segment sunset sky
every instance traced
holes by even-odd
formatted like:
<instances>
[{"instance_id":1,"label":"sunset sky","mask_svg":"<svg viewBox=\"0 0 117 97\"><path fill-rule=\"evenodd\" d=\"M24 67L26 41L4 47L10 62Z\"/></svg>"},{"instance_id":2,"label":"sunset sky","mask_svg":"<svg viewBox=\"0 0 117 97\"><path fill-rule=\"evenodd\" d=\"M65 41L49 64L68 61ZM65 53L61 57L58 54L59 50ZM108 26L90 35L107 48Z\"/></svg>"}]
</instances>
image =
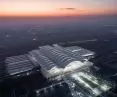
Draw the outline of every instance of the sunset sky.
<instances>
[{"instance_id":1,"label":"sunset sky","mask_svg":"<svg viewBox=\"0 0 117 97\"><path fill-rule=\"evenodd\" d=\"M0 0L0 16L53 16L76 15L81 15L98 14L117 14L117 0Z\"/></svg>"}]
</instances>

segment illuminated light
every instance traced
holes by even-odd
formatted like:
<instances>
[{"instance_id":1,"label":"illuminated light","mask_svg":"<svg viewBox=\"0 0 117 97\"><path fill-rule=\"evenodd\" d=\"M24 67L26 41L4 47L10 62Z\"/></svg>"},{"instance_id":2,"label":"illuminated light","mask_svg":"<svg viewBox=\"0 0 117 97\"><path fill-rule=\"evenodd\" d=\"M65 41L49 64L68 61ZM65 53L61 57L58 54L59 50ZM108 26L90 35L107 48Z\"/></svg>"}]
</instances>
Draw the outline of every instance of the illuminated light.
<instances>
[{"instance_id":1,"label":"illuminated light","mask_svg":"<svg viewBox=\"0 0 117 97\"><path fill-rule=\"evenodd\" d=\"M78 49L76 50L71 51L73 52L77 52L83 49Z\"/></svg>"},{"instance_id":2,"label":"illuminated light","mask_svg":"<svg viewBox=\"0 0 117 97\"><path fill-rule=\"evenodd\" d=\"M64 72L62 71L64 70L56 67L53 67L50 71L49 69L50 72L55 74L60 73Z\"/></svg>"},{"instance_id":3,"label":"illuminated light","mask_svg":"<svg viewBox=\"0 0 117 97\"><path fill-rule=\"evenodd\" d=\"M25 74L28 76L31 74L29 72Z\"/></svg>"},{"instance_id":4,"label":"illuminated light","mask_svg":"<svg viewBox=\"0 0 117 97\"><path fill-rule=\"evenodd\" d=\"M70 63L65 67L64 72L71 71L78 69L85 65L85 64L79 61L74 61Z\"/></svg>"},{"instance_id":5,"label":"illuminated light","mask_svg":"<svg viewBox=\"0 0 117 97\"><path fill-rule=\"evenodd\" d=\"M33 41L36 41L38 39L34 38L33 37Z\"/></svg>"},{"instance_id":6,"label":"illuminated light","mask_svg":"<svg viewBox=\"0 0 117 97\"><path fill-rule=\"evenodd\" d=\"M29 56L30 59L33 60L37 62L36 58L33 56Z\"/></svg>"},{"instance_id":7,"label":"illuminated light","mask_svg":"<svg viewBox=\"0 0 117 97\"><path fill-rule=\"evenodd\" d=\"M110 89L110 87L105 84L104 84L100 86L103 91L106 91Z\"/></svg>"},{"instance_id":8,"label":"illuminated light","mask_svg":"<svg viewBox=\"0 0 117 97\"><path fill-rule=\"evenodd\" d=\"M87 56L91 56L95 54L92 53L90 53L88 54L81 55L86 57Z\"/></svg>"},{"instance_id":9,"label":"illuminated light","mask_svg":"<svg viewBox=\"0 0 117 97\"><path fill-rule=\"evenodd\" d=\"M101 94L103 92L101 91L97 88L96 88L92 90L95 96L96 95L97 96Z\"/></svg>"},{"instance_id":10,"label":"illuminated light","mask_svg":"<svg viewBox=\"0 0 117 97\"><path fill-rule=\"evenodd\" d=\"M53 67L53 68L47 71L45 75L47 78L60 75L63 74L63 69L55 67Z\"/></svg>"},{"instance_id":11,"label":"illuminated light","mask_svg":"<svg viewBox=\"0 0 117 97\"><path fill-rule=\"evenodd\" d=\"M92 76L90 76L89 75L82 72L80 72L75 74L71 74L71 77L74 78L75 80L78 80L80 84L80 83L86 87L88 87L89 89L91 89L92 93L97 96L99 95L104 91L108 91L111 88L107 85L106 84L103 84L99 85L97 80L94 80L92 79ZM93 83L98 85L96 88L93 88L86 82L82 78L79 77L82 76L88 79L89 80ZM100 88L97 88L100 87ZM101 88L101 89L100 89Z\"/></svg>"},{"instance_id":12,"label":"illuminated light","mask_svg":"<svg viewBox=\"0 0 117 97\"><path fill-rule=\"evenodd\" d=\"M6 38L9 38L10 36L11 35L6 35Z\"/></svg>"},{"instance_id":13,"label":"illuminated light","mask_svg":"<svg viewBox=\"0 0 117 97\"><path fill-rule=\"evenodd\" d=\"M79 72L78 74L86 78L92 82L93 83L99 85L98 82L98 80L94 77L91 75L89 75L85 73Z\"/></svg>"},{"instance_id":14,"label":"illuminated light","mask_svg":"<svg viewBox=\"0 0 117 97\"><path fill-rule=\"evenodd\" d=\"M82 84L84 84L84 85L92 90L94 90L89 86L91 85L87 84L84 80L81 80L83 79L78 76L80 75L74 74L73 73L72 78L73 78L78 81Z\"/></svg>"},{"instance_id":15,"label":"illuminated light","mask_svg":"<svg viewBox=\"0 0 117 97\"><path fill-rule=\"evenodd\" d=\"M103 81L101 85L100 84L98 81L98 79L91 75L91 76L87 74L85 74L81 72L78 74L86 78L92 82L93 83L97 85L104 91L106 91L110 89L111 87L106 84L103 84Z\"/></svg>"}]
</instances>

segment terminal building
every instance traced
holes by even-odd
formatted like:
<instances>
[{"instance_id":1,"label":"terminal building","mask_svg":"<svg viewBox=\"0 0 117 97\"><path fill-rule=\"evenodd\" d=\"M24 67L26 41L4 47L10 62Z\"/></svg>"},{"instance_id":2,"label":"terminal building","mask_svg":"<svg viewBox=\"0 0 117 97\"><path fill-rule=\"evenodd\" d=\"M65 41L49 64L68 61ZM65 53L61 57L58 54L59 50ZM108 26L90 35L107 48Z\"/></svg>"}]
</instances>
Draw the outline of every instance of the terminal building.
<instances>
[{"instance_id":1,"label":"terminal building","mask_svg":"<svg viewBox=\"0 0 117 97\"><path fill-rule=\"evenodd\" d=\"M35 96L33 95L32 97L96 97L110 90L112 87L111 83L102 79L95 75L91 72L91 68L95 65L89 60L95 56L95 52L82 48L77 46L63 47L57 44L53 44L55 45L51 45L41 46L34 50L28 52L27 54L9 57L6 58L5 63L5 68L7 72L6 75L8 76L17 78L18 77L27 76L27 77L35 72L40 72L43 76L44 78L48 80L51 84L48 85L41 88L37 88L33 90L33 94L35 94ZM23 96L22 96L20 97L25 97Z\"/></svg>"},{"instance_id":2,"label":"terminal building","mask_svg":"<svg viewBox=\"0 0 117 97\"><path fill-rule=\"evenodd\" d=\"M46 78L50 78L63 75L69 73L76 71L85 70L85 68L87 68L93 65L93 63L89 61L88 60L92 57L93 57L95 53L91 51L84 49L80 47L75 46L71 47L65 47L67 48L58 45L54 45L52 46L48 45L46 46L42 46L35 50L31 51L27 54L17 56L9 57L6 60L6 64L7 70L10 76L11 75L16 75L25 72L30 71L37 67L37 68L40 67L41 72Z\"/></svg>"}]
</instances>

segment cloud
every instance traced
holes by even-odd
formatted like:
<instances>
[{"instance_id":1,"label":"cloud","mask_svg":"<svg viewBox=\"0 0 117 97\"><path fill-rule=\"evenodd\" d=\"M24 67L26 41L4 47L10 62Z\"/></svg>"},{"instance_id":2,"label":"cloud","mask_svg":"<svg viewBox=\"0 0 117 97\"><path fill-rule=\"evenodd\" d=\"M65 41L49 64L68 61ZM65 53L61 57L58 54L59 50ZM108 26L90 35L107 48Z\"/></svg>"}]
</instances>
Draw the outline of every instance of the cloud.
<instances>
[{"instance_id":1,"label":"cloud","mask_svg":"<svg viewBox=\"0 0 117 97\"><path fill-rule=\"evenodd\" d=\"M71 11L76 11L78 9L74 8L60 8L60 10L64 10Z\"/></svg>"}]
</instances>

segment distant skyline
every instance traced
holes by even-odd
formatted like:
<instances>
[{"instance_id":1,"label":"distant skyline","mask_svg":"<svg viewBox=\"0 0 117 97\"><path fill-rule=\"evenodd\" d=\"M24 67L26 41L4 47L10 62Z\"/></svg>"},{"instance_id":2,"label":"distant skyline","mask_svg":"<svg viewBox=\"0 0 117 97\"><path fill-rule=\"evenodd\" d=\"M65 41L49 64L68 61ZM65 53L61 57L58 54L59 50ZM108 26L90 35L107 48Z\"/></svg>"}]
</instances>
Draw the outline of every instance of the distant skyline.
<instances>
[{"instance_id":1,"label":"distant skyline","mask_svg":"<svg viewBox=\"0 0 117 97\"><path fill-rule=\"evenodd\" d=\"M67 16L71 15L73 16L78 15L82 15L103 14L117 14L117 0L0 0L0 16Z\"/></svg>"}]
</instances>

